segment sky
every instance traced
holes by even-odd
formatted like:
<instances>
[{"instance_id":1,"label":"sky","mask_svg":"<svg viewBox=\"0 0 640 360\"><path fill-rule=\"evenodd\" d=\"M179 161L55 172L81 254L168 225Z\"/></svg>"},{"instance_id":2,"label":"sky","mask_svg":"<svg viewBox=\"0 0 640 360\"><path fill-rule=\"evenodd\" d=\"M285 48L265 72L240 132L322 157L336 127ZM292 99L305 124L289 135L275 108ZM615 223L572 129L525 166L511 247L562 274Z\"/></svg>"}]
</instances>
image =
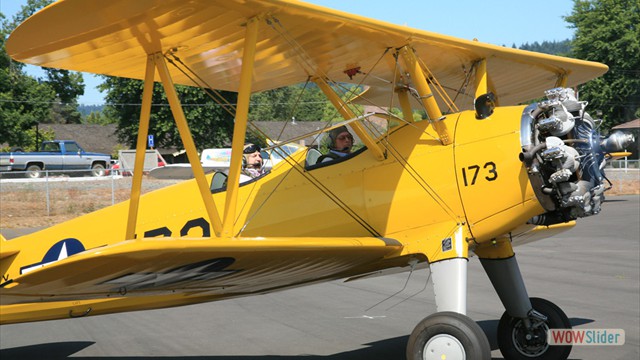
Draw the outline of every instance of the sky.
<instances>
[{"instance_id":1,"label":"sky","mask_svg":"<svg viewBox=\"0 0 640 360\"><path fill-rule=\"evenodd\" d=\"M375 19L470 40L476 38L480 41L497 45L518 46L527 43L550 41L560 41L572 38L574 32L563 18L572 12L573 0L538 0L534 1L508 0L421 0L308 0L307 2ZM90 105L103 104L104 95L95 88L102 80L84 72L85 94L78 99L80 104ZM25 0L0 0L0 10L9 20L27 1ZM38 67L29 66L26 71L33 76L43 76Z\"/></svg>"}]
</instances>

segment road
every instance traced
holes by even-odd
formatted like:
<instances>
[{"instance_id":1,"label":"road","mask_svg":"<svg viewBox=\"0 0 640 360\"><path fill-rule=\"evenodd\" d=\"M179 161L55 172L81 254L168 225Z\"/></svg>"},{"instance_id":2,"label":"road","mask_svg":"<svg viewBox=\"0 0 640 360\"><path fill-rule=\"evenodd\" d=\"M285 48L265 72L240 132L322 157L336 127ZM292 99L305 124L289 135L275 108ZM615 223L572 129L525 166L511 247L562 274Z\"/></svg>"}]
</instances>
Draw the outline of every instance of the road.
<instances>
[{"instance_id":1,"label":"road","mask_svg":"<svg viewBox=\"0 0 640 360\"><path fill-rule=\"evenodd\" d=\"M0 326L0 359L54 359L145 360L150 359L237 360L308 359L403 359L407 339L413 328L422 318L435 311L431 285L425 287L429 271L423 270L413 274L402 292L408 273L347 283L331 282L270 294L178 308L25 324ZM518 247L516 251L530 296L546 298L556 303L566 312L576 329L625 329L626 341L623 346L574 346L570 359L639 359L640 352L640 196L609 197L600 215L580 221L577 227L554 238ZM496 345L494 332L503 309L477 259L472 257L469 268L468 313L488 333L495 359L503 359Z\"/></svg>"}]
</instances>

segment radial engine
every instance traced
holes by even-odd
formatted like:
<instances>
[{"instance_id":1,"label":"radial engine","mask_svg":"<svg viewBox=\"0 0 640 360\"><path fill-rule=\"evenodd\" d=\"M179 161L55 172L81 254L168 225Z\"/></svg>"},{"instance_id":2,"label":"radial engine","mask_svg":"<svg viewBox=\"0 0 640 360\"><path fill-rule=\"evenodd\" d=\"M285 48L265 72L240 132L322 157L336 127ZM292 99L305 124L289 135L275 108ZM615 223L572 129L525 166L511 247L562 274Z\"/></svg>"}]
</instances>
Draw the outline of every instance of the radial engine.
<instances>
[{"instance_id":1,"label":"radial engine","mask_svg":"<svg viewBox=\"0 0 640 360\"><path fill-rule=\"evenodd\" d=\"M578 100L573 90L569 88L555 88L545 92L547 100L527 106L523 112L521 137L522 151L519 158L527 167L530 180L540 202L547 212L531 219L530 223L538 225L549 225L599 213L604 199L604 193L609 187L605 185L605 181L610 184L605 176L604 169L607 153L623 151L634 139L632 135L616 131L606 138L602 138L598 130L601 120L592 118L585 110L587 102Z\"/></svg>"}]
</instances>

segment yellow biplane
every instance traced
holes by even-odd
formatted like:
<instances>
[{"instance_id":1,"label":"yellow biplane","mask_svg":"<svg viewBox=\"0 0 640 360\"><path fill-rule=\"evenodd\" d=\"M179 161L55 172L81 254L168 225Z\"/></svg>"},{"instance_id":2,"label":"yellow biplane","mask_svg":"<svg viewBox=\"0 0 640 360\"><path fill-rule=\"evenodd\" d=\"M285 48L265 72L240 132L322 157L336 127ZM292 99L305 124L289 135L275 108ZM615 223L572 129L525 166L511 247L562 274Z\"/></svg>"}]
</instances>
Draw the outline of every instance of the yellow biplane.
<instances>
[{"instance_id":1,"label":"yellow biplane","mask_svg":"<svg viewBox=\"0 0 640 360\"><path fill-rule=\"evenodd\" d=\"M466 315L467 258L478 256L506 310L498 328L499 349L510 359L566 359L572 347L548 346L546 329L571 327L565 314L553 303L527 295L512 246L547 237L574 225L576 218L597 214L607 186L601 167L606 153L620 150L629 139L619 134L600 140L596 124L571 88L606 73L607 67L598 63L510 49L394 25L291 0L61 0L36 13L17 28L5 44L9 55L18 61L41 66L144 80L135 169L130 200L19 238L1 241L0 320L2 324L78 317L199 303L269 292L321 281L358 278L429 266L438 310L417 325L406 346L408 359L490 359L490 345L480 327ZM250 94L302 82L315 81L365 146L336 162L309 164L310 149L299 146L264 175L240 184ZM229 173L204 174L174 84L238 92ZM158 80L163 86L194 173L194 179L141 196L142 172L151 107L152 86ZM377 106L381 113L359 113L341 96L346 83L363 89L352 102ZM428 119L414 122L413 111L424 110ZM518 104L546 95L547 100L526 106ZM393 124L381 130L374 117Z\"/></svg>"}]
</instances>

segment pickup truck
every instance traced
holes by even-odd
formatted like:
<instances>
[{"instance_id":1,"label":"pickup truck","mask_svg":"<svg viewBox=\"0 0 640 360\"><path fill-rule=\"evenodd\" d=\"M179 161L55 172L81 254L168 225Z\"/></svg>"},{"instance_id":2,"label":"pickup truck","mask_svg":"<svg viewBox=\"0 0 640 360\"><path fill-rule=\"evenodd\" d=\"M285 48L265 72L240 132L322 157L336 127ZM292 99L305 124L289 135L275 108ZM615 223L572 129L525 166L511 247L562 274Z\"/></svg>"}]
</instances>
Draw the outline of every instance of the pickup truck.
<instances>
[{"instance_id":1,"label":"pickup truck","mask_svg":"<svg viewBox=\"0 0 640 360\"><path fill-rule=\"evenodd\" d=\"M52 172L70 170L87 170L94 176L105 176L112 156L105 154L85 152L75 141L69 140L56 140L54 141L44 141L41 145L41 151L37 152L22 152L0 153L0 175L4 172L19 171L24 173L27 178L38 178L42 176L45 170Z\"/></svg>"}]
</instances>

